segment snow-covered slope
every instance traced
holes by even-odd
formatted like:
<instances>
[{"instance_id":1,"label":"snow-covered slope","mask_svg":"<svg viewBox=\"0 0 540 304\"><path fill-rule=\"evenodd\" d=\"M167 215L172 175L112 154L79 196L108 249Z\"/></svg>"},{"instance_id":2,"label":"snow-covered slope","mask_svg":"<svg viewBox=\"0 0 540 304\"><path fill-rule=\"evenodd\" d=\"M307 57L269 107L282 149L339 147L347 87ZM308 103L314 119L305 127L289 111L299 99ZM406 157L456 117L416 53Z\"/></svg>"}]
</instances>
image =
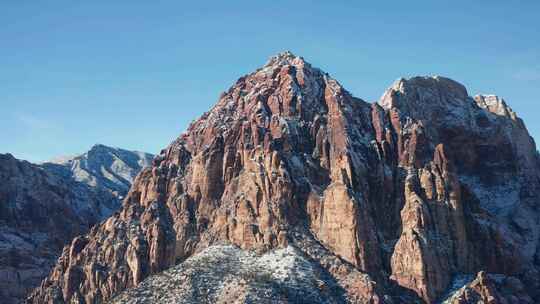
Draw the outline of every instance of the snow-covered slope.
<instances>
[{"instance_id":1,"label":"snow-covered slope","mask_svg":"<svg viewBox=\"0 0 540 304\"><path fill-rule=\"evenodd\" d=\"M142 152L125 150L123 149L110 147L100 144L96 144L87 152L77 156L58 159L43 163L42 167L49 171L54 173L72 177L76 181L84 183L92 187L105 188L121 199L128 191L135 177L141 169L150 165L153 158L152 154Z\"/></svg>"},{"instance_id":2,"label":"snow-covered slope","mask_svg":"<svg viewBox=\"0 0 540 304\"><path fill-rule=\"evenodd\" d=\"M111 302L116 304L139 303L195 303L204 299L209 303L271 303L330 303L338 303L340 299L338 292L322 288L326 283L321 277L323 271L317 264L310 261L297 249L290 246L260 255L250 251L244 251L237 247L229 245L217 245L208 248L179 265L172 268L158 275L150 277L136 288L125 292Z\"/></svg>"}]
</instances>

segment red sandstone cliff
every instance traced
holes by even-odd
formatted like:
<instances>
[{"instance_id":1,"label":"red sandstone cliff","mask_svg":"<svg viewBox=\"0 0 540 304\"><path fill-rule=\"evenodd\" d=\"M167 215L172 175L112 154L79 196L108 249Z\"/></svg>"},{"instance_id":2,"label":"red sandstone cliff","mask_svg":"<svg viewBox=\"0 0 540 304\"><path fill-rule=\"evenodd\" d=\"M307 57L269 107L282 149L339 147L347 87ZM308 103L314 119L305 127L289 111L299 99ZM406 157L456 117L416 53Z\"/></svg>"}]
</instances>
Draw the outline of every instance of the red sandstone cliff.
<instances>
[{"instance_id":1,"label":"red sandstone cliff","mask_svg":"<svg viewBox=\"0 0 540 304\"><path fill-rule=\"evenodd\" d=\"M153 166L140 172L123 204L123 208L85 236L77 238L67 247L50 275L28 299L29 303L99 303L138 285L147 278L193 257L215 245L226 243L235 245L244 250L253 249L262 254L285 248L294 248L294 252L328 275L319 277L337 286L341 296L328 295L328 302L395 303L423 301L433 303L444 299L459 276L483 271L509 277L523 285L519 296L522 301L539 301L539 199L538 159L535 145L521 121L503 101L493 96L470 97L463 85L443 77L418 77L397 81L375 105L351 96L335 79L287 51L271 59L263 68L241 78L226 92L221 95L217 104L155 158ZM478 297L460 297L459 301L454 303L476 303ZM486 280L466 287L476 291Z\"/></svg>"}]
</instances>

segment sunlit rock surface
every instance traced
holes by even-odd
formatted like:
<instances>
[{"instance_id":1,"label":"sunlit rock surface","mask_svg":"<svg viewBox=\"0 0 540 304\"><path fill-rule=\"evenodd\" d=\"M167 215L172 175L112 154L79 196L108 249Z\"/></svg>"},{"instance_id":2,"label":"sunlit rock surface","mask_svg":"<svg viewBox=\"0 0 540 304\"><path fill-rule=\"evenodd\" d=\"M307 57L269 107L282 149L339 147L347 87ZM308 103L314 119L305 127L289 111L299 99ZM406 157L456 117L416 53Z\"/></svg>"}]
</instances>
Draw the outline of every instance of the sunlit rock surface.
<instances>
[{"instance_id":1,"label":"sunlit rock surface","mask_svg":"<svg viewBox=\"0 0 540 304\"><path fill-rule=\"evenodd\" d=\"M153 164L138 175L120 210L65 250L52 272L27 300L32 303L93 303L113 299L119 303L135 303L165 298L169 301L210 303L228 301L231 292L236 302L250 302L251 297L287 303L297 303L277 293L273 286L283 286L271 263L261 266L266 257L278 257L278 264L288 261L281 253L292 252L294 262L285 271L302 266L305 275L321 282L305 281L301 287L303 297L319 296L323 303L437 303L456 289L455 278L460 275L476 276L480 271L514 277L523 283L522 298L539 302L539 164L535 144L519 118L498 97L471 98L463 85L443 77L418 77L397 80L374 105L354 97L329 75L287 51L274 57L260 69L239 79L228 91L223 93L214 107L197 120L154 159ZM256 285L257 277L247 280L241 269L245 266L266 277L265 284ZM477 297L464 297L463 303L480 303ZM211 252L207 269L197 267ZM289 280L301 280L297 274L288 274ZM219 256L225 261L222 269L218 264ZM187 279L184 284L167 280ZM337 293L327 292L326 285Z\"/></svg>"}]
</instances>

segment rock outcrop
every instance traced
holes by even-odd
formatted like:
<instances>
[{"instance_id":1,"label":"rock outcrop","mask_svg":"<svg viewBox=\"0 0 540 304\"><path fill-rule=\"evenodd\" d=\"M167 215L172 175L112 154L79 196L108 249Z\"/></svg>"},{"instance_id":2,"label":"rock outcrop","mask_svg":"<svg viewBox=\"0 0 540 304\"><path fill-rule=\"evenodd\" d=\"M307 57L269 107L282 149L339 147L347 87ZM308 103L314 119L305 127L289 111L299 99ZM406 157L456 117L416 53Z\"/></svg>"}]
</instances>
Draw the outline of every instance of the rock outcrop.
<instances>
[{"instance_id":1,"label":"rock outcrop","mask_svg":"<svg viewBox=\"0 0 540 304\"><path fill-rule=\"evenodd\" d=\"M145 164L148 155L100 146L96 146L86 154L67 161L62 165L48 163L37 165L15 159L13 156L0 154L0 303L17 303L22 301L32 289L38 286L40 282L51 270L65 245L71 243L75 236L86 233L90 227L109 216L120 207L121 196L126 194L130 183L130 177L136 175L141 166ZM91 183L90 180L101 180L98 178L78 179L77 176L117 176L127 172L121 185L115 188L110 185L114 183ZM98 150L118 151L120 157L111 162L98 160L107 160L107 153L102 153ZM85 168L71 172L71 165L75 168ZM73 241L74 246L82 246L80 242ZM83 170L89 174L76 175ZM138 154L145 157L139 159Z\"/></svg>"},{"instance_id":2,"label":"rock outcrop","mask_svg":"<svg viewBox=\"0 0 540 304\"><path fill-rule=\"evenodd\" d=\"M239 79L220 99L212 109L190 125L187 131L156 156L152 166L139 174L125 199L121 210L67 247L51 273L27 300L31 303L96 303L111 299L126 289L151 286L168 275L152 276L177 265L172 272L189 266L213 246L225 243L265 255L289 249L309 261L311 268L327 275L316 277L337 290L326 298L329 302L392 303L436 302L446 294L457 276L485 271L514 277L524 284L523 293L538 301L539 239L539 164L535 145L521 121L500 99L489 97L471 98L463 85L443 77L419 77L398 80L375 105L352 96L336 80L288 51L274 57L262 68ZM130 302L141 290L135 288L116 299L117 303ZM224 290L212 288L208 295L213 299ZM193 296L192 287L185 285L181 290ZM251 296L245 289L238 296Z\"/></svg>"},{"instance_id":3,"label":"rock outcrop","mask_svg":"<svg viewBox=\"0 0 540 304\"><path fill-rule=\"evenodd\" d=\"M515 277L498 274L488 274L482 271L478 273L474 279L450 294L447 298L442 301L443 304L481 303L524 303L536 303L527 293L527 289L521 281Z\"/></svg>"},{"instance_id":4,"label":"rock outcrop","mask_svg":"<svg viewBox=\"0 0 540 304\"><path fill-rule=\"evenodd\" d=\"M403 135L397 137L398 160L407 171L404 187L405 205L401 212L402 232L392 256L392 278L400 285L416 291L426 302L433 302L450 283L454 274L475 272L479 270L516 275L525 274L535 261L538 248L538 160L535 145L520 119L496 97L471 99L463 86L449 79L417 77L409 80L399 80L385 94L380 103L390 114L390 124ZM525 275L531 280L536 274ZM490 100L497 100L497 106Z\"/></svg>"}]
</instances>

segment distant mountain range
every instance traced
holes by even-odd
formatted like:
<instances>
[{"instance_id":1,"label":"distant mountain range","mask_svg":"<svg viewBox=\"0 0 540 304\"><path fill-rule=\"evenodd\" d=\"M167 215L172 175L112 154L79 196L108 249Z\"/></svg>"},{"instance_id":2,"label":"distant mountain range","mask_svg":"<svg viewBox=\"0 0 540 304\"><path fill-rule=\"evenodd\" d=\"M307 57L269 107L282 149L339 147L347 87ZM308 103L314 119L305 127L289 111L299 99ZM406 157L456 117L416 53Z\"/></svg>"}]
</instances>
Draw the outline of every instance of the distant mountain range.
<instances>
[{"instance_id":1,"label":"distant mountain range","mask_svg":"<svg viewBox=\"0 0 540 304\"><path fill-rule=\"evenodd\" d=\"M109 216L120 207L122 199L126 194L134 178L143 167L150 165L153 156L147 153L135 152L95 144L87 153L60 161L34 164L16 159L9 154L0 154L0 295L1 303L15 303L23 299L30 289L37 286L42 278L48 273L58 257L64 245L68 244L74 237L85 232L96 223Z\"/></svg>"},{"instance_id":2,"label":"distant mountain range","mask_svg":"<svg viewBox=\"0 0 540 304\"><path fill-rule=\"evenodd\" d=\"M96 144L86 153L76 156L53 160L40 164L44 169L52 173L67 177L70 176L76 181L86 184L90 186L109 190L114 195L121 198L127 193L134 179L142 168L151 165L153 155L148 153L133 151L110 147L100 144Z\"/></svg>"}]
</instances>

